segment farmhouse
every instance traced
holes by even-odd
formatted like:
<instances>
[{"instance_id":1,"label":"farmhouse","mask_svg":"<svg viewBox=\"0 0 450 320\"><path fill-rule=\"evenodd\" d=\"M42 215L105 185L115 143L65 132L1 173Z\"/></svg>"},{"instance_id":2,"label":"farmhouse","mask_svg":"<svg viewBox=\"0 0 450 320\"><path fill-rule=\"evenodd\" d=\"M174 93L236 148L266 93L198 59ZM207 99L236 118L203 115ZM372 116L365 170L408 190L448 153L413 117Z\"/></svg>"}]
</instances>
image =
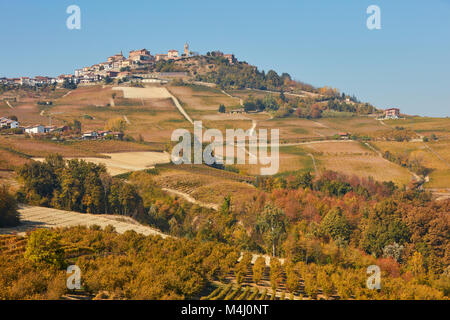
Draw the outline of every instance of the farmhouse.
<instances>
[{"instance_id":1,"label":"farmhouse","mask_svg":"<svg viewBox=\"0 0 450 320\"><path fill-rule=\"evenodd\" d=\"M25 132L25 133L32 134L41 134L45 132L45 128L44 126L39 124L40 125L29 126L24 128Z\"/></svg>"},{"instance_id":2,"label":"farmhouse","mask_svg":"<svg viewBox=\"0 0 450 320\"><path fill-rule=\"evenodd\" d=\"M0 118L0 128L4 128L9 129L19 128L19 122L15 120L13 120L6 118L2 117L4 118Z\"/></svg>"},{"instance_id":3,"label":"farmhouse","mask_svg":"<svg viewBox=\"0 0 450 320\"><path fill-rule=\"evenodd\" d=\"M385 118L388 119L398 119L400 115L400 109L396 108L392 108L385 110Z\"/></svg>"},{"instance_id":4,"label":"farmhouse","mask_svg":"<svg viewBox=\"0 0 450 320\"><path fill-rule=\"evenodd\" d=\"M341 140L349 140L350 136L350 134L346 132L339 132L338 134Z\"/></svg>"},{"instance_id":5,"label":"farmhouse","mask_svg":"<svg viewBox=\"0 0 450 320\"><path fill-rule=\"evenodd\" d=\"M90 140L97 139L98 135L99 134L95 131L89 131L84 133L83 132L82 138L86 140Z\"/></svg>"}]
</instances>

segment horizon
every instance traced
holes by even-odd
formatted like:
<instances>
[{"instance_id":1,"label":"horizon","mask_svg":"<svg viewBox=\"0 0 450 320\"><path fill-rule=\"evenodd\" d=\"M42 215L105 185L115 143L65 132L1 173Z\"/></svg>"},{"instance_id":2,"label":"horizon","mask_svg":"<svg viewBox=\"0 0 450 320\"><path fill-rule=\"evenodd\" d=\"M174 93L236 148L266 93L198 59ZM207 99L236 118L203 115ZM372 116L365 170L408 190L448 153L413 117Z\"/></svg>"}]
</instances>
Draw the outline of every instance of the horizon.
<instances>
[{"instance_id":1,"label":"horizon","mask_svg":"<svg viewBox=\"0 0 450 320\"><path fill-rule=\"evenodd\" d=\"M239 61L244 61L267 72L272 69L279 73L287 72L295 79L317 87L330 86L381 109L399 107L404 114L437 117L449 117L450 95L448 83L450 44L448 38L450 27L450 0L432 0L434 6L403 1L353 1L343 4L326 1L319 3L284 1L276 4L260 3L256 8L253 3L240 4L240 10L235 10L237 3L232 1L227 4L200 2L187 4L176 1L171 11L162 3L142 3L135 7L119 4L105 10L104 2L90 3L83 0L75 3L64 1L56 5L49 1L28 4L23 1L0 4L0 26L4 31L8 25L9 32L3 36L8 49L0 53L0 76L8 77L31 76L55 76L74 73L75 69L105 61L107 57L122 51L127 55L130 50L146 48L153 54L166 52L171 49L181 50L187 40L191 50L202 54L216 50L235 54ZM81 30L68 30L65 24L67 17L66 9L71 3L81 7ZM381 30L368 30L366 26L367 15L366 8L373 3L381 7ZM34 57L29 55L31 46Z\"/></svg>"}]
</instances>

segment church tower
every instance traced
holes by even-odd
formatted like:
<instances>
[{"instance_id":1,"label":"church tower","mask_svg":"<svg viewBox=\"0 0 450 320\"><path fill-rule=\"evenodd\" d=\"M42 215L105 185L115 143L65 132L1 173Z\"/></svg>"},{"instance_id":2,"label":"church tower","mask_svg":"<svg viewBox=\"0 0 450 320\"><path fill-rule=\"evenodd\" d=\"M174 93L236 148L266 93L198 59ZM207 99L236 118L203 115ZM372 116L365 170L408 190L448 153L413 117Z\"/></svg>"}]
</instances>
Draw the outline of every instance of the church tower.
<instances>
[{"instance_id":1,"label":"church tower","mask_svg":"<svg viewBox=\"0 0 450 320\"><path fill-rule=\"evenodd\" d=\"M186 42L184 46L184 53L186 57L189 57L189 46L187 42Z\"/></svg>"}]
</instances>

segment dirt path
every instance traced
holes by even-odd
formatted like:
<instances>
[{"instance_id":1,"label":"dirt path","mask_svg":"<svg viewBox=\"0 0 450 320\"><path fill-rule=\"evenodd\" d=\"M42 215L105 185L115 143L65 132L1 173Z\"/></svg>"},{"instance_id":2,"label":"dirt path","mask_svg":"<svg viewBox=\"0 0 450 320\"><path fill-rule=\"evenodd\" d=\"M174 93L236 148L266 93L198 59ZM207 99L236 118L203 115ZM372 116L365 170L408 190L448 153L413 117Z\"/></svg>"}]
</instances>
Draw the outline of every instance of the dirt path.
<instances>
[{"instance_id":1,"label":"dirt path","mask_svg":"<svg viewBox=\"0 0 450 320\"><path fill-rule=\"evenodd\" d=\"M162 190L177 196L183 197L182 198L191 203L199 205L199 206L215 210L218 210L219 206L217 204L205 203L197 200L193 198L193 197L186 193L173 189L166 188L162 188Z\"/></svg>"},{"instance_id":2,"label":"dirt path","mask_svg":"<svg viewBox=\"0 0 450 320\"><path fill-rule=\"evenodd\" d=\"M131 123L125 114L124 116L123 114L123 117L127 124L130 125Z\"/></svg>"},{"instance_id":3,"label":"dirt path","mask_svg":"<svg viewBox=\"0 0 450 320\"><path fill-rule=\"evenodd\" d=\"M316 164L316 162L314 156L310 153L307 155L310 156L312 158L313 162L313 164L316 176L316 178L319 174Z\"/></svg>"},{"instance_id":4,"label":"dirt path","mask_svg":"<svg viewBox=\"0 0 450 320\"><path fill-rule=\"evenodd\" d=\"M244 104L243 99L239 97L232 96L232 95L223 90L221 90L221 92L229 97L236 99L238 99L241 106L245 105Z\"/></svg>"},{"instance_id":5,"label":"dirt path","mask_svg":"<svg viewBox=\"0 0 450 320\"><path fill-rule=\"evenodd\" d=\"M10 104L11 103L7 100L5 101L8 106L12 109L16 109Z\"/></svg>"},{"instance_id":6,"label":"dirt path","mask_svg":"<svg viewBox=\"0 0 450 320\"><path fill-rule=\"evenodd\" d=\"M64 95L60 98L64 98L73 92L71 91L68 92Z\"/></svg>"}]
</instances>

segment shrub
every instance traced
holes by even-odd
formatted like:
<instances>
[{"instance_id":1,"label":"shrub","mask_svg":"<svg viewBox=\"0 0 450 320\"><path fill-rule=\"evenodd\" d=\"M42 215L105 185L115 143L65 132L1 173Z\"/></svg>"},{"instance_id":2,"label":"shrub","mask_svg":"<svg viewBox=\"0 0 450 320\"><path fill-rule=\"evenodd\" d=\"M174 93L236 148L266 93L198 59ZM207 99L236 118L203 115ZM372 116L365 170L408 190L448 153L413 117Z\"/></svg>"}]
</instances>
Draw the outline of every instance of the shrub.
<instances>
[{"instance_id":1,"label":"shrub","mask_svg":"<svg viewBox=\"0 0 450 320\"><path fill-rule=\"evenodd\" d=\"M17 204L15 199L9 192L6 186L0 186L0 227L11 227L16 226L20 224L19 214L17 210Z\"/></svg>"},{"instance_id":2,"label":"shrub","mask_svg":"<svg viewBox=\"0 0 450 320\"><path fill-rule=\"evenodd\" d=\"M29 237L26 248L25 258L29 260L36 266L43 265L47 265L54 266L61 269L64 265L64 251L62 248L60 241L60 236L53 232L49 230L43 229L39 229L41 230L34 231Z\"/></svg>"}]
</instances>

